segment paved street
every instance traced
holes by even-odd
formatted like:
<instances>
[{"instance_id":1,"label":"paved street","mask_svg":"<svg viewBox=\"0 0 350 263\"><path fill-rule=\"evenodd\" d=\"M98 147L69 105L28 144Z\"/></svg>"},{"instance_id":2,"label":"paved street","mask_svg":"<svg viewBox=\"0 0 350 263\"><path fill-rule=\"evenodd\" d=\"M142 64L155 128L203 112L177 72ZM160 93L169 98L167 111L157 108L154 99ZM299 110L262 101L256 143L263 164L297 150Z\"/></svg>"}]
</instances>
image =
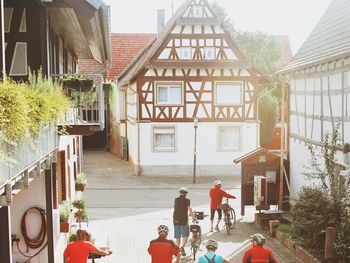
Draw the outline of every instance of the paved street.
<instances>
[{"instance_id":1,"label":"paved street","mask_svg":"<svg viewBox=\"0 0 350 263\"><path fill-rule=\"evenodd\" d=\"M88 189L85 193L90 220L89 227L98 246L109 246L113 251L113 255L99 261L104 262L150 262L150 258L147 252L149 241L157 236L156 227L161 224L169 224L171 231L169 237L173 238L172 219L172 212L173 200L178 194L178 187L185 186L190 188L189 197L195 210L209 214L208 203L209 203L208 190L215 178L199 178L197 185L192 185L192 178L176 177L137 177L132 175L130 170L126 163L115 159L111 154L101 151L86 151L84 155L84 170L88 176ZM209 219L207 218L201 223L204 241L211 238L219 241L218 253L226 257L232 258L230 262L241 262L242 254L249 245L249 236L258 231L252 223L254 213L252 209L248 209L247 215L243 218L239 217L239 222L232 235L228 236L225 231L209 233ZM277 259L283 263L300 263L290 254L274 239L268 239L266 244L273 249ZM240 177L222 177L224 183L223 187L233 194L239 197L239 190ZM240 198L230 202L239 214ZM181 262L191 262L190 255ZM204 252L204 246L202 246L200 254ZM189 255L189 248L186 249Z\"/></svg>"}]
</instances>

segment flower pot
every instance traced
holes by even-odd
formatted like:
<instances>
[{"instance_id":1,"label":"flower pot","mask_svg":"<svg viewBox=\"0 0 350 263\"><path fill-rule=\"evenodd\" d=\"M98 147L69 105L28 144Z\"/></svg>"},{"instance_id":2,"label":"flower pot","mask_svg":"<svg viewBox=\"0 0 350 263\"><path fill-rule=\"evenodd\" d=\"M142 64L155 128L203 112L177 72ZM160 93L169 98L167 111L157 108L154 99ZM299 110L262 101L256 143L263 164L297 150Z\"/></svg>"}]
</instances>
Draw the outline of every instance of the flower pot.
<instances>
[{"instance_id":1,"label":"flower pot","mask_svg":"<svg viewBox=\"0 0 350 263\"><path fill-rule=\"evenodd\" d=\"M75 188L75 190L78 191L84 192L85 188L85 186L83 185L78 184L78 186L76 183Z\"/></svg>"},{"instance_id":2,"label":"flower pot","mask_svg":"<svg viewBox=\"0 0 350 263\"><path fill-rule=\"evenodd\" d=\"M68 233L69 231L70 226L69 222L60 222L60 232L64 233Z\"/></svg>"},{"instance_id":3,"label":"flower pot","mask_svg":"<svg viewBox=\"0 0 350 263\"><path fill-rule=\"evenodd\" d=\"M79 88L80 85L79 80L71 79L70 80L66 79L68 80L63 80L63 84L65 87L72 88Z\"/></svg>"},{"instance_id":4,"label":"flower pot","mask_svg":"<svg viewBox=\"0 0 350 263\"><path fill-rule=\"evenodd\" d=\"M93 80L80 80L80 87L83 88L91 88L93 85Z\"/></svg>"}]
</instances>

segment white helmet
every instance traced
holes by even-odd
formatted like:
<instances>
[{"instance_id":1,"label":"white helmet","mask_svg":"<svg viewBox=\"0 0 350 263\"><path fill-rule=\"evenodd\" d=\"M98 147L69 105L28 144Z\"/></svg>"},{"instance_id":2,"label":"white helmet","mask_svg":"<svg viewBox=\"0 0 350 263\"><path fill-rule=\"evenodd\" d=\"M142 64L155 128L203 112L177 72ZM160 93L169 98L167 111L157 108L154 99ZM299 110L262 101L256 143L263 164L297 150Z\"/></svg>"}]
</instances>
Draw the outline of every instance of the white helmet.
<instances>
[{"instance_id":1,"label":"white helmet","mask_svg":"<svg viewBox=\"0 0 350 263\"><path fill-rule=\"evenodd\" d=\"M262 234L258 233L257 233L253 235L252 234L251 238L254 242L255 241L258 245L263 246L265 242L265 238Z\"/></svg>"},{"instance_id":2,"label":"white helmet","mask_svg":"<svg viewBox=\"0 0 350 263\"><path fill-rule=\"evenodd\" d=\"M214 186L222 185L222 181L220 180L215 180L214 182Z\"/></svg>"},{"instance_id":3,"label":"white helmet","mask_svg":"<svg viewBox=\"0 0 350 263\"><path fill-rule=\"evenodd\" d=\"M208 240L206 246L207 249L211 249L216 250L218 247L218 243L214 240L210 239L212 240Z\"/></svg>"},{"instance_id":4,"label":"white helmet","mask_svg":"<svg viewBox=\"0 0 350 263\"><path fill-rule=\"evenodd\" d=\"M167 234L168 234L169 230L168 226L164 225L160 225L159 227L158 225L158 233L162 233L160 232Z\"/></svg>"},{"instance_id":5,"label":"white helmet","mask_svg":"<svg viewBox=\"0 0 350 263\"><path fill-rule=\"evenodd\" d=\"M185 187L181 187L179 190L180 194L187 194L188 193L188 189Z\"/></svg>"}]
</instances>

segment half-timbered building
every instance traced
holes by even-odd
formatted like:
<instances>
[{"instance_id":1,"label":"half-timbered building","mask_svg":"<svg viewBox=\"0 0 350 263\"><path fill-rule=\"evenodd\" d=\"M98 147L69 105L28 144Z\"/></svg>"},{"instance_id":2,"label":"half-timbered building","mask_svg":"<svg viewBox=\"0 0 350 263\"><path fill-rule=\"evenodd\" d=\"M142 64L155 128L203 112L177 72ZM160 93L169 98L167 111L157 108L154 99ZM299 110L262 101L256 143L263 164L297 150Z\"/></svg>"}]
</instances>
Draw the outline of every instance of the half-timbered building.
<instances>
[{"instance_id":1,"label":"half-timbered building","mask_svg":"<svg viewBox=\"0 0 350 263\"><path fill-rule=\"evenodd\" d=\"M125 103L119 111L122 124L120 128L123 143L124 157L129 159L138 174L168 174L172 175L189 174L193 166L194 146L194 126L198 119L197 140L197 166L198 174L219 175L239 173L232 163L232 159L259 147L258 137L259 125L256 108L258 88L261 83L268 81L267 77L261 75L249 62L236 44L232 34L224 28L206 0L187 0L171 18L163 30L159 30L157 39L144 50L121 74L118 79L118 86ZM162 24L157 25L162 29Z\"/></svg>"},{"instance_id":2,"label":"half-timbered building","mask_svg":"<svg viewBox=\"0 0 350 263\"><path fill-rule=\"evenodd\" d=\"M334 0L331 4L306 41L299 50L292 61L280 72L288 76L290 89L289 121L290 125L289 131L290 137L289 141L290 163L290 177L291 195L296 196L301 187L310 183L302 173L306 171L304 167L311 157L307 148L309 144L316 146L323 147L325 133L332 133L338 124L342 140L339 146L337 160L341 165L349 166L349 153L350 131L350 37L350 6L347 0Z\"/></svg>"},{"instance_id":3,"label":"half-timbered building","mask_svg":"<svg viewBox=\"0 0 350 263\"><path fill-rule=\"evenodd\" d=\"M0 158L0 263L25 262L63 262L63 252L69 239L69 233L61 233L59 208L62 203L71 201L77 198L74 184L82 165L82 135L98 129L103 129L104 116L92 121L85 118L86 114L79 115L76 107L72 106L63 120L48 127L43 127L34 137L31 141L27 141L19 146L13 158L18 161L10 165ZM110 22L109 7L99 0L78 0L74 1L66 0L0 0L0 66L1 82L5 75L17 81L28 81L29 69L37 72L40 68L44 76L60 77L64 75L76 74L78 67L78 59L93 59L105 65L110 59ZM69 125L68 133L57 133L58 127ZM35 206L39 209L30 209ZM7 145L2 142L2 147ZM69 219L72 223L73 216Z\"/></svg>"}]
</instances>

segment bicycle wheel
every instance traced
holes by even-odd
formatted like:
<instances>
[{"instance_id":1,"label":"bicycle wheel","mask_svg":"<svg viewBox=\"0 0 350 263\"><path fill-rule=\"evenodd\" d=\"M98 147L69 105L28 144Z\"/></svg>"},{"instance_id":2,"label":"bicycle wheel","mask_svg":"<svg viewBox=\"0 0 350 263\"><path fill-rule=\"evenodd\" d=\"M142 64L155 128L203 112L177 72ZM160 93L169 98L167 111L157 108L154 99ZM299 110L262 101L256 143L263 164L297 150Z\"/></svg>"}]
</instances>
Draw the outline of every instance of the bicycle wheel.
<instances>
[{"instance_id":1,"label":"bicycle wheel","mask_svg":"<svg viewBox=\"0 0 350 263\"><path fill-rule=\"evenodd\" d=\"M227 232L228 235L230 235L231 226L230 228L231 223L230 216L228 212L226 213L225 214L225 225Z\"/></svg>"},{"instance_id":2,"label":"bicycle wheel","mask_svg":"<svg viewBox=\"0 0 350 263\"><path fill-rule=\"evenodd\" d=\"M232 207L230 210L232 222L231 221L232 225L232 228L235 228L236 220L236 216L235 211Z\"/></svg>"},{"instance_id":3,"label":"bicycle wheel","mask_svg":"<svg viewBox=\"0 0 350 263\"><path fill-rule=\"evenodd\" d=\"M191 249L194 262L196 259L197 248L196 244L196 240L192 240L191 245Z\"/></svg>"}]
</instances>

